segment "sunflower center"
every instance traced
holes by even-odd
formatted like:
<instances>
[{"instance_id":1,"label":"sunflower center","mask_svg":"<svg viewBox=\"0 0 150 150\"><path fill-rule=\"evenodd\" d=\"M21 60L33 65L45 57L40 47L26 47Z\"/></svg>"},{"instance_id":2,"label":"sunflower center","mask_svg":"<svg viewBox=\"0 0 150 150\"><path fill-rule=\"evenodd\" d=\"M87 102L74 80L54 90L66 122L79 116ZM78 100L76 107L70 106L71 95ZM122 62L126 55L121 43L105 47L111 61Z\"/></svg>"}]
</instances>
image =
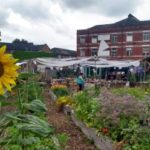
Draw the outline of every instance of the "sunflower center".
<instances>
[{"instance_id":1,"label":"sunflower center","mask_svg":"<svg viewBox=\"0 0 150 150\"><path fill-rule=\"evenodd\" d=\"M0 78L4 73L4 68L2 63L0 61Z\"/></svg>"}]
</instances>

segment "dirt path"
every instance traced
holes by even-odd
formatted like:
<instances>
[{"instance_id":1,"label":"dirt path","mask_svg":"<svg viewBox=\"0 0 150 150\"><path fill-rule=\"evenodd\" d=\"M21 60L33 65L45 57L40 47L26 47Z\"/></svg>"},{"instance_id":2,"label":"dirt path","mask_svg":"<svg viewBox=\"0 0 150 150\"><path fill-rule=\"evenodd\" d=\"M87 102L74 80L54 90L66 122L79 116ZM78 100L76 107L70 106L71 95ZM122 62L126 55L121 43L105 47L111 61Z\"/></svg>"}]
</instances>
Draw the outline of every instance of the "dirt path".
<instances>
[{"instance_id":1,"label":"dirt path","mask_svg":"<svg viewBox=\"0 0 150 150\"><path fill-rule=\"evenodd\" d=\"M66 116L62 113L58 113L56 110L56 108L53 101L50 100L50 95L49 97L48 93L45 93L47 108L48 108L47 117L49 122L56 128L56 132L59 133L67 133L65 134L69 135L69 140L66 147L66 150L96 150L95 146L89 142L85 136L83 134L73 123L70 118Z\"/></svg>"}]
</instances>

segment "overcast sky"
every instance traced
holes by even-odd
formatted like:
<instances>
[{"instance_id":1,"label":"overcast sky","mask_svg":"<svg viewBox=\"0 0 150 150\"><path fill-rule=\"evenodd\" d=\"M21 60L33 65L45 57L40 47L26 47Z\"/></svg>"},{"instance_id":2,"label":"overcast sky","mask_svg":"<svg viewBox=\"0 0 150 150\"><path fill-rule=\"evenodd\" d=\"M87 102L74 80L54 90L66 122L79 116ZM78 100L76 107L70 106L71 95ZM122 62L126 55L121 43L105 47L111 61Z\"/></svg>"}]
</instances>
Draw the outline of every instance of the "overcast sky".
<instances>
[{"instance_id":1,"label":"overcast sky","mask_svg":"<svg viewBox=\"0 0 150 150\"><path fill-rule=\"evenodd\" d=\"M95 25L111 23L116 22L127 17L129 13L133 14L136 17L141 20L150 20L150 0L0 0L0 28L2 41L10 42L14 39L17 38L21 39L25 39L36 44L40 44L47 43L50 48L55 47L59 47L76 50L76 33L77 29L83 29L91 27Z\"/></svg>"}]
</instances>

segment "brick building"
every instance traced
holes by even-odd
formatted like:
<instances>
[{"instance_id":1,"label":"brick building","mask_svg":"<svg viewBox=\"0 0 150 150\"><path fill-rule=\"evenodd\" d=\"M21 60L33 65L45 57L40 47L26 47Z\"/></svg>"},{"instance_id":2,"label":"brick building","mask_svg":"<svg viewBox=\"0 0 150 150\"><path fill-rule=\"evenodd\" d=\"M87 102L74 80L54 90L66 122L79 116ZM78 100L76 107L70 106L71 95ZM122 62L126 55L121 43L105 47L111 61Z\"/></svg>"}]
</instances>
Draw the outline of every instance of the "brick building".
<instances>
[{"instance_id":1,"label":"brick building","mask_svg":"<svg viewBox=\"0 0 150 150\"><path fill-rule=\"evenodd\" d=\"M146 21L141 21L132 15L130 13L127 18L112 24L97 25L93 27L86 29L77 31L77 55L80 56L92 56L97 55L105 57L111 59L140 59L146 57L150 55L150 20Z\"/></svg>"}]
</instances>

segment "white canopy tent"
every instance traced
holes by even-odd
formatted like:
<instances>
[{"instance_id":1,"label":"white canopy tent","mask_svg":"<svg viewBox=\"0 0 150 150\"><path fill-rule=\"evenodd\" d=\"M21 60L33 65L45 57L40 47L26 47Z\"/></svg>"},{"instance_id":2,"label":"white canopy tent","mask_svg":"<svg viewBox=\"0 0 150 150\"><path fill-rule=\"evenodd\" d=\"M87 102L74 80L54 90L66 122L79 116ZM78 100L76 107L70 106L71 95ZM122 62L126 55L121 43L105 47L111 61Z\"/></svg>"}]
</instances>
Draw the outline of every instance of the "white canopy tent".
<instances>
[{"instance_id":1,"label":"white canopy tent","mask_svg":"<svg viewBox=\"0 0 150 150\"><path fill-rule=\"evenodd\" d=\"M38 62L36 63L42 65L46 67L63 67L77 65L79 64L84 67L85 66L90 66L98 68L103 68L116 67L120 68L134 66L136 67L139 66L140 62L139 60L135 61L127 60L122 61L112 60L108 60L100 58L94 59L91 57L87 57L89 58L71 58L65 59L49 58L38 58L34 61Z\"/></svg>"}]
</instances>

